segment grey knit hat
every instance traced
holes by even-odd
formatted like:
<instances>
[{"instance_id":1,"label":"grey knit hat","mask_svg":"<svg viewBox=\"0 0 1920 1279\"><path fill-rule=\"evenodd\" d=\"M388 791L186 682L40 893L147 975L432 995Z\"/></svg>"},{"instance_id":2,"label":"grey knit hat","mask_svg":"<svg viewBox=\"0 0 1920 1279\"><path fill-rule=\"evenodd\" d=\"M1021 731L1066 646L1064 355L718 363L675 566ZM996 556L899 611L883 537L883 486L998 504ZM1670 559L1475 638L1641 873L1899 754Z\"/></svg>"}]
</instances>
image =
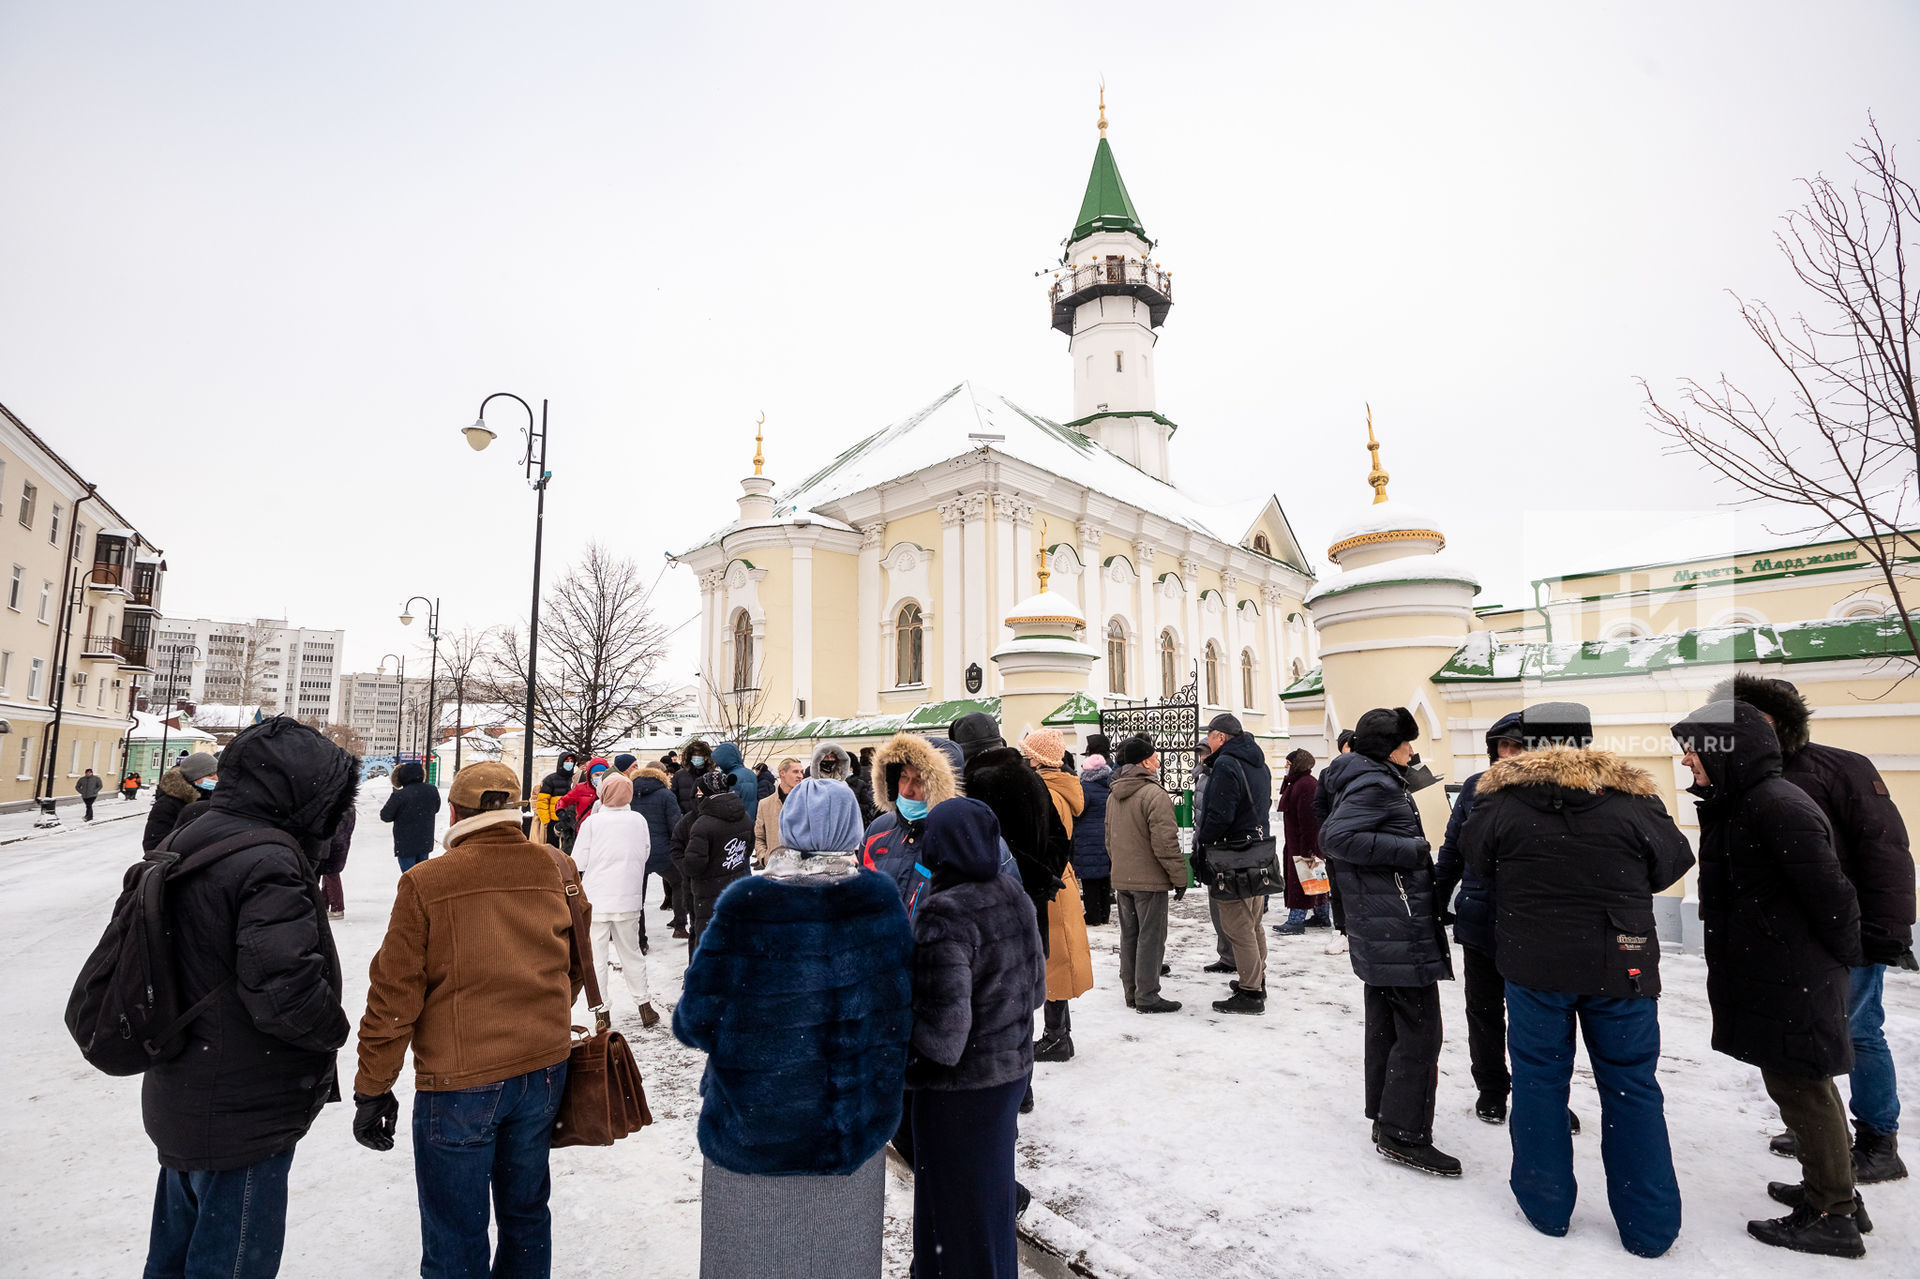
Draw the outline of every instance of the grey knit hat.
<instances>
[{"instance_id":1,"label":"grey knit hat","mask_svg":"<svg viewBox=\"0 0 1920 1279\"><path fill-rule=\"evenodd\" d=\"M185 757L177 766L183 778L191 784L217 773L218 763L215 755L204 752L196 752Z\"/></svg>"}]
</instances>

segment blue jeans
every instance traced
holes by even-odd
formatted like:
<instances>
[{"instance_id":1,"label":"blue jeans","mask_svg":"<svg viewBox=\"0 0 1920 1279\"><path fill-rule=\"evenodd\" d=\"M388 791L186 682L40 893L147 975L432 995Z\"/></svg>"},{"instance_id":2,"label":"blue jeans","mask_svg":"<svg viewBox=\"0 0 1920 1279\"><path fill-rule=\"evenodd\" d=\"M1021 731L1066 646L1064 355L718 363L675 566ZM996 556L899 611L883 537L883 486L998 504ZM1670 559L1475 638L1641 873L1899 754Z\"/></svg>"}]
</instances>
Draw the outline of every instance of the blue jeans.
<instances>
[{"instance_id":1,"label":"blue jeans","mask_svg":"<svg viewBox=\"0 0 1920 1279\"><path fill-rule=\"evenodd\" d=\"M1893 1057L1884 1034L1883 994L1885 965L1874 964L1850 969L1849 1027L1855 1059L1849 1083L1851 1112L1857 1124L1863 1124L1882 1134L1897 1132L1900 1110Z\"/></svg>"},{"instance_id":2,"label":"blue jeans","mask_svg":"<svg viewBox=\"0 0 1920 1279\"><path fill-rule=\"evenodd\" d=\"M565 1062L503 1081L458 1091L416 1092L412 1126L423 1251L421 1274L424 1279L543 1279L551 1272L551 1237L549 1157L552 1129L567 1073ZM490 1264L487 1222L490 1191L499 1244Z\"/></svg>"},{"instance_id":3,"label":"blue jeans","mask_svg":"<svg viewBox=\"0 0 1920 1279\"><path fill-rule=\"evenodd\" d=\"M1681 1227L1681 1203L1656 1072L1660 1048L1657 1001L1558 994L1506 983L1509 1050L1513 1078L1510 1134L1513 1156L1510 1186L1522 1211L1537 1229L1555 1236L1566 1234L1577 1196L1568 1113L1569 1088L1575 1058L1574 1029L1577 1018L1600 1096L1602 1117L1601 1148L1611 1210L1624 1247L1636 1256L1657 1257L1669 1250Z\"/></svg>"},{"instance_id":4,"label":"blue jeans","mask_svg":"<svg viewBox=\"0 0 1920 1279\"><path fill-rule=\"evenodd\" d=\"M396 857L400 870L403 874L414 866L428 859L429 853L410 854L404 853L396 853Z\"/></svg>"},{"instance_id":5,"label":"blue jeans","mask_svg":"<svg viewBox=\"0 0 1920 1279\"><path fill-rule=\"evenodd\" d=\"M284 1242L289 1172L294 1152L289 1151L237 1170L181 1172L163 1167L159 1172L144 1279L271 1279L279 1270Z\"/></svg>"}]
</instances>

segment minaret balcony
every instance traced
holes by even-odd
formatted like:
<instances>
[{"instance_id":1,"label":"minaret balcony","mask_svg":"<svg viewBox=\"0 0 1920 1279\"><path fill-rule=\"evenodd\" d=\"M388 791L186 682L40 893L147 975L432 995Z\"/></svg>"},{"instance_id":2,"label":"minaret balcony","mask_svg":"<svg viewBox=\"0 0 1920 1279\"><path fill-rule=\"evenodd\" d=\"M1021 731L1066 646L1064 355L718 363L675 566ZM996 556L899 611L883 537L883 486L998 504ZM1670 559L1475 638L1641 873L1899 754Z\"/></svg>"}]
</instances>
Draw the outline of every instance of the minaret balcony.
<instances>
[{"instance_id":1,"label":"minaret balcony","mask_svg":"<svg viewBox=\"0 0 1920 1279\"><path fill-rule=\"evenodd\" d=\"M1152 328L1161 327L1172 304L1172 274L1147 262L1136 259L1111 258L1063 270L1049 290L1053 328L1072 335L1075 310L1085 302L1104 296L1130 296L1149 305Z\"/></svg>"}]
</instances>

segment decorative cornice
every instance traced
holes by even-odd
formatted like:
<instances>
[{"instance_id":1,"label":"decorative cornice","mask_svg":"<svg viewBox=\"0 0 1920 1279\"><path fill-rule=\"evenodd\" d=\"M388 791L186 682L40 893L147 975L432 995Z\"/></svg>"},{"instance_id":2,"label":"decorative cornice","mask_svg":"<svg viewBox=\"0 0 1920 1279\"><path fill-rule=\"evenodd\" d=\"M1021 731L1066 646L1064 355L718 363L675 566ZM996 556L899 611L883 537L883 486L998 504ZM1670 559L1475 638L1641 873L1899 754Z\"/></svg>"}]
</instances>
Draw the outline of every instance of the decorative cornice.
<instances>
[{"instance_id":1,"label":"decorative cornice","mask_svg":"<svg viewBox=\"0 0 1920 1279\"><path fill-rule=\"evenodd\" d=\"M1197 586L1201 567L1199 562L1191 558L1184 558L1179 561L1180 574L1184 580Z\"/></svg>"},{"instance_id":2,"label":"decorative cornice","mask_svg":"<svg viewBox=\"0 0 1920 1279\"><path fill-rule=\"evenodd\" d=\"M1082 546L1093 546L1097 548L1101 538L1101 531L1099 527L1090 521L1081 521L1075 526L1079 541Z\"/></svg>"},{"instance_id":3,"label":"decorative cornice","mask_svg":"<svg viewBox=\"0 0 1920 1279\"><path fill-rule=\"evenodd\" d=\"M1230 598L1238 599L1238 590L1241 580L1233 571L1227 570L1221 574L1223 593Z\"/></svg>"},{"instance_id":4,"label":"decorative cornice","mask_svg":"<svg viewBox=\"0 0 1920 1279\"><path fill-rule=\"evenodd\" d=\"M1268 583L1261 586L1261 599L1270 608L1277 609L1283 604L1286 597L1285 591L1280 587L1274 584Z\"/></svg>"},{"instance_id":5,"label":"decorative cornice","mask_svg":"<svg viewBox=\"0 0 1920 1279\"><path fill-rule=\"evenodd\" d=\"M1374 532L1352 536L1335 543L1328 548L1328 556L1335 557L1347 550L1366 545L1417 539L1431 539L1440 543L1441 550L1445 545L1444 535L1436 529L1406 529Z\"/></svg>"},{"instance_id":6,"label":"decorative cornice","mask_svg":"<svg viewBox=\"0 0 1920 1279\"><path fill-rule=\"evenodd\" d=\"M1033 503L1017 497L997 493L993 496L996 515L1000 518L1015 523L1032 523L1035 511Z\"/></svg>"},{"instance_id":7,"label":"decorative cornice","mask_svg":"<svg viewBox=\"0 0 1920 1279\"><path fill-rule=\"evenodd\" d=\"M1150 575L1155 558L1158 554L1158 550L1153 543L1144 539L1135 541L1132 545L1136 561L1142 574Z\"/></svg>"},{"instance_id":8,"label":"decorative cornice","mask_svg":"<svg viewBox=\"0 0 1920 1279\"><path fill-rule=\"evenodd\" d=\"M876 521L858 526L861 537L861 545L863 549L877 548L882 545L885 528L885 521Z\"/></svg>"}]
</instances>

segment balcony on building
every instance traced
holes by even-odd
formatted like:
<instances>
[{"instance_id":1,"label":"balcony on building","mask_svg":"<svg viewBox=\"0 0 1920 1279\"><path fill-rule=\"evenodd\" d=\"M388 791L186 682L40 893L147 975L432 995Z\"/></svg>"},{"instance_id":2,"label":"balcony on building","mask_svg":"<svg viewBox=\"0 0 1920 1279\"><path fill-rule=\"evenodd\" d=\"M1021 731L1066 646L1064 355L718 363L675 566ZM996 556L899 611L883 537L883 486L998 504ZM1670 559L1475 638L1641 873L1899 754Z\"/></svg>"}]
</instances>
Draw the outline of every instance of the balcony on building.
<instances>
[{"instance_id":1,"label":"balcony on building","mask_svg":"<svg viewBox=\"0 0 1920 1279\"><path fill-rule=\"evenodd\" d=\"M1130 296L1149 305L1151 326L1157 328L1163 324L1172 304L1171 274L1145 260L1112 255L1101 261L1060 270L1049 291L1052 313L1052 327L1071 336L1074 329L1074 314L1078 307L1088 301L1105 296Z\"/></svg>"},{"instance_id":2,"label":"balcony on building","mask_svg":"<svg viewBox=\"0 0 1920 1279\"><path fill-rule=\"evenodd\" d=\"M83 638L80 656L82 660L119 660L126 646L120 636L110 635L88 635Z\"/></svg>"},{"instance_id":3,"label":"balcony on building","mask_svg":"<svg viewBox=\"0 0 1920 1279\"><path fill-rule=\"evenodd\" d=\"M158 611L160 607L161 588L166 570L165 562L153 556L142 556L135 559L131 575L130 594L125 606L130 609Z\"/></svg>"},{"instance_id":4,"label":"balcony on building","mask_svg":"<svg viewBox=\"0 0 1920 1279\"><path fill-rule=\"evenodd\" d=\"M111 595L127 595L133 578L133 557L137 536L131 529L103 529L96 534L92 567L87 576L88 589Z\"/></svg>"},{"instance_id":5,"label":"balcony on building","mask_svg":"<svg viewBox=\"0 0 1920 1279\"><path fill-rule=\"evenodd\" d=\"M124 616L122 631L115 655L122 669L146 672L153 669L151 661L153 615L149 613L129 612Z\"/></svg>"}]
</instances>

